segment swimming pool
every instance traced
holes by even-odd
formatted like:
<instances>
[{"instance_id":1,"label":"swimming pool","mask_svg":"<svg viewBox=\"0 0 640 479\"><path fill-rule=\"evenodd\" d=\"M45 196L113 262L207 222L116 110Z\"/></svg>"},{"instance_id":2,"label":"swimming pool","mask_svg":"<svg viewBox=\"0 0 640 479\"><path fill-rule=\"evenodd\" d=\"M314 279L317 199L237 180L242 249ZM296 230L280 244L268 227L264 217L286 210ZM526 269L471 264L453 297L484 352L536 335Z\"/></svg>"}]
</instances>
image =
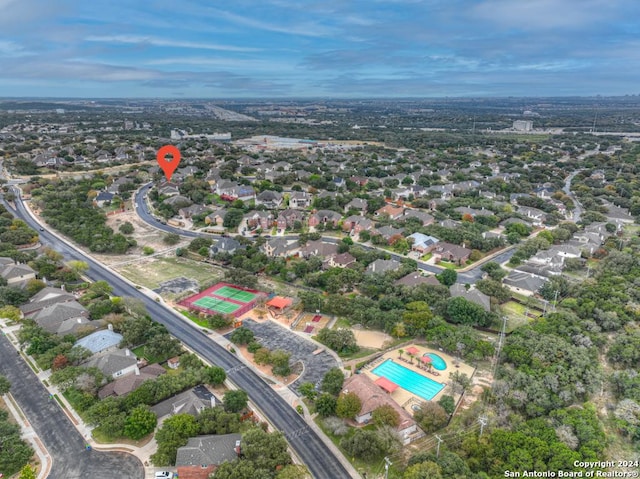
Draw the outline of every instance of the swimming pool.
<instances>
[{"instance_id":1,"label":"swimming pool","mask_svg":"<svg viewBox=\"0 0 640 479\"><path fill-rule=\"evenodd\" d=\"M432 380L398 364L388 359L371 371L372 373L386 378L406 390L426 400L430 400L438 394L444 387L444 385Z\"/></svg>"},{"instance_id":2,"label":"swimming pool","mask_svg":"<svg viewBox=\"0 0 640 479\"><path fill-rule=\"evenodd\" d=\"M425 353L424 355L425 357L429 357L431 359L431 363L434 369L439 370L441 371L446 369L446 363L444 359L438 355L434 353Z\"/></svg>"}]
</instances>

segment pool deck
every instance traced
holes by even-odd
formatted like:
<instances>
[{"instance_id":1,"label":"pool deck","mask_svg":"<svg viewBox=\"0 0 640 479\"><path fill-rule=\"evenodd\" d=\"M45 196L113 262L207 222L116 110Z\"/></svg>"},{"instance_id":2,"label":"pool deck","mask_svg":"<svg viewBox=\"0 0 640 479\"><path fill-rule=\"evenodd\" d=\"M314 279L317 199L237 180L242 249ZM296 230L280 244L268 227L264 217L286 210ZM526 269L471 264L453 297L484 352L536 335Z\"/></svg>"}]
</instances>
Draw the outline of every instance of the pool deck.
<instances>
[{"instance_id":1,"label":"pool deck","mask_svg":"<svg viewBox=\"0 0 640 479\"><path fill-rule=\"evenodd\" d=\"M431 400L436 402L444 395L453 395L457 401L458 395L454 395L448 385L451 373L458 371L466 374L471 378L474 372L474 367L460 361L457 368L454 364L455 360L454 357L440 351L421 345L411 344L387 352L375 361L363 368L362 373L366 374L374 381L380 377L372 372L372 370L387 359L392 359L395 363L413 371L432 380L445 385L445 387ZM400 387L389 395L401 406L411 414L413 414L412 405L424 402L424 399ZM433 353L438 355L445 360L447 367L444 371L432 370L439 375L436 375L418 367L419 358L426 353ZM418 349L419 355L413 358L412 364L406 350L411 347ZM402 348L405 352L401 359L397 351Z\"/></svg>"}]
</instances>

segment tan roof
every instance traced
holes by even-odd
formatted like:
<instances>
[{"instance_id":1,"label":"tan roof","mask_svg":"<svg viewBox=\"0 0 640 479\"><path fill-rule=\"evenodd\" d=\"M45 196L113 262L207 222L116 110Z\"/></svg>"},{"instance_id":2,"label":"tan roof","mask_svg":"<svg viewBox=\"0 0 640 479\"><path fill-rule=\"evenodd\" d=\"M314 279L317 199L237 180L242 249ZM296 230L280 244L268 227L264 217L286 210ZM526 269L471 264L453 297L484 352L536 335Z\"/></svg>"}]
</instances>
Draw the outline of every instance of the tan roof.
<instances>
[{"instance_id":1,"label":"tan roof","mask_svg":"<svg viewBox=\"0 0 640 479\"><path fill-rule=\"evenodd\" d=\"M345 380L342 393L353 392L361 399L362 406L358 415L361 416L371 413L380 406L385 405L391 405L398 413L401 420L397 430L403 430L415 424L413 418L382 389L373 382L373 380L364 374L356 374Z\"/></svg>"}]
</instances>

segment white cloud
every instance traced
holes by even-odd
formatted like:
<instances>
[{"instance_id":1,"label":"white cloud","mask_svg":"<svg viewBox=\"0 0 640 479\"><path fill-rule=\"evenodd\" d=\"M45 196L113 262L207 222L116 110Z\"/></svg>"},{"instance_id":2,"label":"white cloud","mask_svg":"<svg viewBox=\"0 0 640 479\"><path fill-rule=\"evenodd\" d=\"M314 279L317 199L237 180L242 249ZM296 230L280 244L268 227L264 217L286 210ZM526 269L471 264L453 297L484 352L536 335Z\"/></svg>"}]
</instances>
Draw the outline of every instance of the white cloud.
<instances>
[{"instance_id":1,"label":"white cloud","mask_svg":"<svg viewBox=\"0 0 640 479\"><path fill-rule=\"evenodd\" d=\"M226 45L166 39L148 36L134 35L107 35L105 36L90 36L85 39L91 42L109 43L132 44L147 45L163 47L172 47L192 49L198 49L224 51L239 52L256 52L262 50L258 48L246 47L242 47L231 45Z\"/></svg>"}]
</instances>

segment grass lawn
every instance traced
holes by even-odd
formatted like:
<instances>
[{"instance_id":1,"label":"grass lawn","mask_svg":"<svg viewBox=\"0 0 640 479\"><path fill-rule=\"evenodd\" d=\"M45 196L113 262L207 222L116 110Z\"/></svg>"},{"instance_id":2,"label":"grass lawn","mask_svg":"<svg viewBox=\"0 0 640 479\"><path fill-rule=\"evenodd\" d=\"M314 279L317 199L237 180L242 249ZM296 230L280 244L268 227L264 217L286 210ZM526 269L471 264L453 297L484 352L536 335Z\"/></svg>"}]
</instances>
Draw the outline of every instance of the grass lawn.
<instances>
[{"instance_id":1,"label":"grass lawn","mask_svg":"<svg viewBox=\"0 0 640 479\"><path fill-rule=\"evenodd\" d=\"M350 354L339 354L340 358L344 360L351 360L366 357L377 352L378 350L377 349L373 349L361 347L357 352Z\"/></svg>"},{"instance_id":2,"label":"grass lawn","mask_svg":"<svg viewBox=\"0 0 640 479\"><path fill-rule=\"evenodd\" d=\"M442 260L438 263L437 262L437 266L448 269L458 270L458 269L462 268L462 267L448 261Z\"/></svg>"},{"instance_id":3,"label":"grass lawn","mask_svg":"<svg viewBox=\"0 0 640 479\"><path fill-rule=\"evenodd\" d=\"M525 318L525 314L528 308L524 305L514 301L510 301L501 305L502 310L509 319L507 320L506 331L509 332L529 323L533 318L530 316ZM538 318L541 314L539 310L529 308L528 313ZM497 320L496 324L491 324L495 329L500 330L502 327L502 322Z\"/></svg>"},{"instance_id":4,"label":"grass lawn","mask_svg":"<svg viewBox=\"0 0 640 479\"><path fill-rule=\"evenodd\" d=\"M345 329L349 329L352 327L351 326L348 320L344 318L338 318L334 324L332 329L337 329L341 328Z\"/></svg>"},{"instance_id":5,"label":"grass lawn","mask_svg":"<svg viewBox=\"0 0 640 479\"><path fill-rule=\"evenodd\" d=\"M157 363L161 362L167 359L167 358L156 356L151 356L145 353L145 346L140 346L132 350L132 351L138 358L143 357L147 359L147 360L150 364Z\"/></svg>"},{"instance_id":6,"label":"grass lawn","mask_svg":"<svg viewBox=\"0 0 640 479\"><path fill-rule=\"evenodd\" d=\"M222 278L221 269L211 265L186 258L178 257L155 257L147 260L128 265L118 268L119 272L133 282L152 289L156 289L165 281L179 277L185 277L197 281L200 285L216 277Z\"/></svg>"},{"instance_id":7,"label":"grass lawn","mask_svg":"<svg viewBox=\"0 0 640 479\"><path fill-rule=\"evenodd\" d=\"M427 261L432 258L433 254L432 253L429 253L419 258L423 261Z\"/></svg>"},{"instance_id":8,"label":"grass lawn","mask_svg":"<svg viewBox=\"0 0 640 479\"><path fill-rule=\"evenodd\" d=\"M186 317L195 323L200 327L209 328L209 326L206 320L200 318L196 315L188 311L180 310L179 312Z\"/></svg>"}]
</instances>

